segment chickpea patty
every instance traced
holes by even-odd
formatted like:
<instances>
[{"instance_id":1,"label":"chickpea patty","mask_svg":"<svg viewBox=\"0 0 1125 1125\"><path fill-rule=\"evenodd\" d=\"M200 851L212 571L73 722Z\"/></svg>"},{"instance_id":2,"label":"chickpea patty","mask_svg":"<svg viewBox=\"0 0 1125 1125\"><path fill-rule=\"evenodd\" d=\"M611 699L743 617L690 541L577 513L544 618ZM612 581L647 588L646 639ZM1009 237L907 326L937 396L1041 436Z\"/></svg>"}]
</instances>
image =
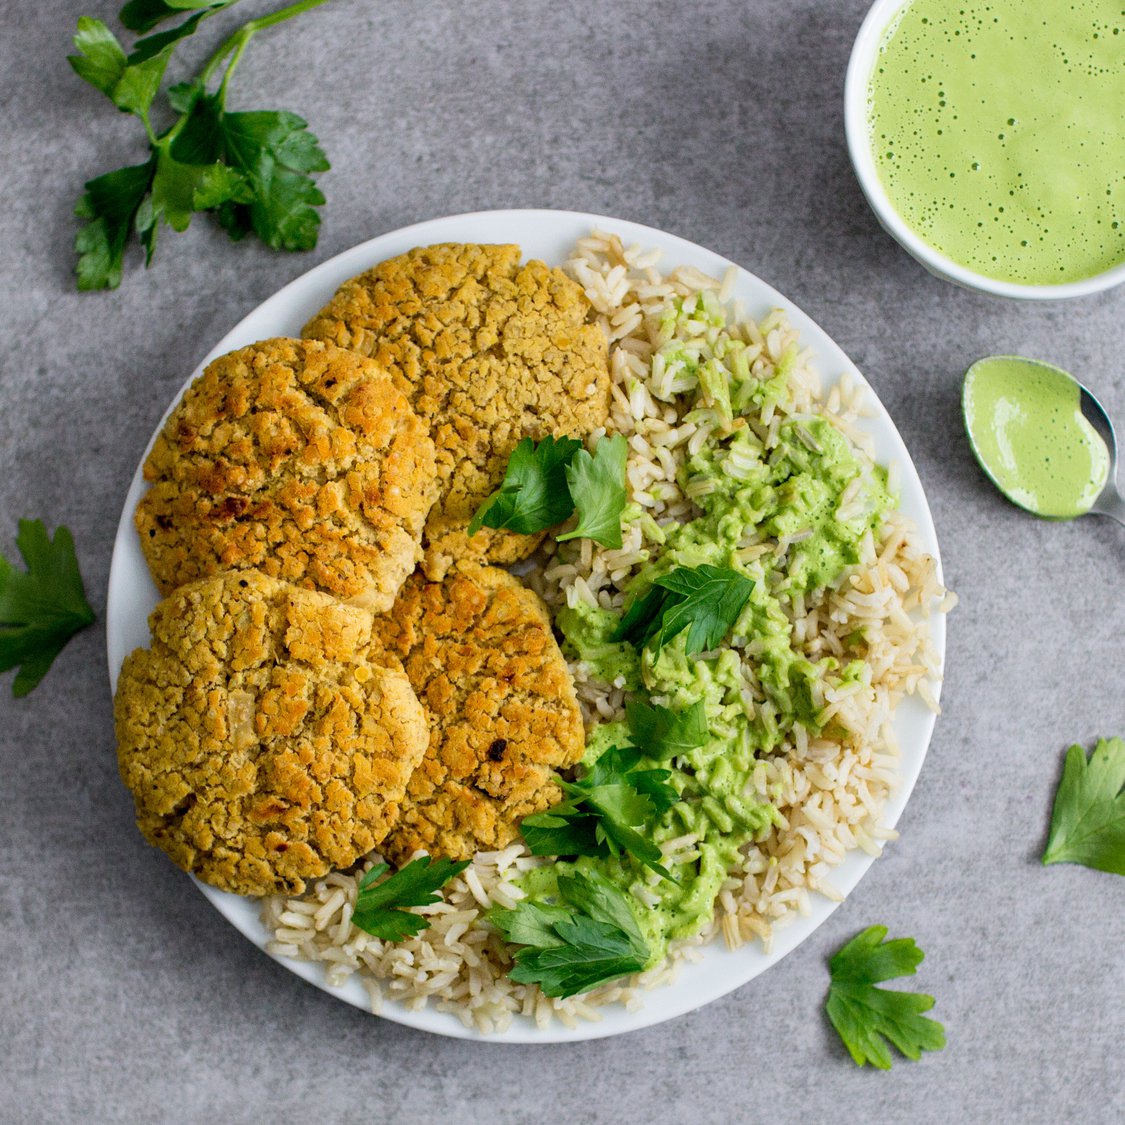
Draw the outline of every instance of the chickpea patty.
<instances>
[{"instance_id":1,"label":"chickpea patty","mask_svg":"<svg viewBox=\"0 0 1125 1125\"><path fill-rule=\"evenodd\" d=\"M408 778L427 748L427 718L403 673L368 658L373 617L366 611L251 571L233 571L188 585L158 605L150 617L152 648L135 650L124 662L115 700L119 768L135 799L138 827L149 842L163 849L179 866L218 888L240 894L301 893L306 881L349 866L380 843L397 817Z\"/></svg>"},{"instance_id":2,"label":"chickpea patty","mask_svg":"<svg viewBox=\"0 0 1125 1125\"><path fill-rule=\"evenodd\" d=\"M483 529L470 540L464 531L480 503L500 485L510 453L523 437L541 438L548 435L584 437L605 424L610 406L607 343L601 328L587 322L590 306L579 285L560 271L535 260L522 265L517 245L445 244L410 250L345 283L326 307L305 326L304 336L325 340L373 357L393 375L420 415L429 422L436 447L440 495L426 523L424 569L436 581L459 558L510 563L531 555L541 538Z\"/></svg>"},{"instance_id":3,"label":"chickpea patty","mask_svg":"<svg viewBox=\"0 0 1125 1125\"><path fill-rule=\"evenodd\" d=\"M376 612L387 609L419 559L422 527L436 494L434 447L423 423L376 362L323 343L273 338L236 351L213 361L172 412L145 463L144 476L152 485L137 507L136 524L155 582L165 596L181 584L230 568L256 568L281 579L317 589Z\"/></svg>"},{"instance_id":4,"label":"chickpea patty","mask_svg":"<svg viewBox=\"0 0 1125 1125\"><path fill-rule=\"evenodd\" d=\"M376 637L400 660L429 717L430 739L426 754L410 779L400 818L381 848L395 863L404 863L416 849L456 859L470 858L476 851L503 848L515 838L522 818L556 803L562 796L552 772L577 763L584 749L584 728L569 671L552 633L548 613L540 598L503 569L464 563L435 584L417 573L408 580L392 612L375 620Z\"/></svg>"}]
</instances>

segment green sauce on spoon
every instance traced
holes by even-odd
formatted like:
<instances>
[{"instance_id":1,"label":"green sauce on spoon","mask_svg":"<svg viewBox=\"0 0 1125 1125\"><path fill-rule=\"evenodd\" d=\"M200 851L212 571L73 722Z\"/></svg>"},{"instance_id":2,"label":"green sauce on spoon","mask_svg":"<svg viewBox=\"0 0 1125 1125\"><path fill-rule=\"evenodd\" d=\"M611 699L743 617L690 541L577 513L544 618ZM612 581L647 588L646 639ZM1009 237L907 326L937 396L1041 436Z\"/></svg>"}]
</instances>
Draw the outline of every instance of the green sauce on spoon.
<instances>
[{"instance_id":1,"label":"green sauce on spoon","mask_svg":"<svg viewBox=\"0 0 1125 1125\"><path fill-rule=\"evenodd\" d=\"M1110 471L1110 449L1082 411L1082 387L1070 374L1050 364L1019 357L1001 356L984 358L971 366L965 377L962 400L965 423L975 455L989 477L1010 500L1038 516L1060 519L1073 518L1091 512L1106 486Z\"/></svg>"}]
</instances>

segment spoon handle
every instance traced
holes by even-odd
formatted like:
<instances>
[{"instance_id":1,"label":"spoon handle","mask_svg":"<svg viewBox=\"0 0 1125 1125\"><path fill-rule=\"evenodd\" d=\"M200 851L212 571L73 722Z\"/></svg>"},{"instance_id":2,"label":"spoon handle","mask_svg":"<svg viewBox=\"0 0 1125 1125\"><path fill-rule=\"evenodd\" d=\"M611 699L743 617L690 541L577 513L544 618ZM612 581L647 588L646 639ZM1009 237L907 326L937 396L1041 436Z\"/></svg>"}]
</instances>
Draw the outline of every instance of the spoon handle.
<instances>
[{"instance_id":1,"label":"spoon handle","mask_svg":"<svg viewBox=\"0 0 1125 1125\"><path fill-rule=\"evenodd\" d=\"M1107 488L1098 499L1089 511L1110 517L1125 526L1125 500L1119 492L1111 488Z\"/></svg>"}]
</instances>

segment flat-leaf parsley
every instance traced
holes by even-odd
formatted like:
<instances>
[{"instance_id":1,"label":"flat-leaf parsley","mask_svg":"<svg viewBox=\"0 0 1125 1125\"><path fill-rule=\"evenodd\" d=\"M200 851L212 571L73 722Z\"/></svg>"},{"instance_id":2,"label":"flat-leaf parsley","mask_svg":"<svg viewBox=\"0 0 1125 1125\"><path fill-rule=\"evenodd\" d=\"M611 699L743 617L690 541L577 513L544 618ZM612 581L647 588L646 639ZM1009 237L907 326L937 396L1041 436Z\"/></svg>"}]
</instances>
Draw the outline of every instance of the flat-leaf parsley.
<instances>
[{"instance_id":1,"label":"flat-leaf parsley","mask_svg":"<svg viewBox=\"0 0 1125 1125\"><path fill-rule=\"evenodd\" d=\"M0 554L0 673L21 665L13 683L13 694L18 697L26 696L41 680L72 635L94 622L95 616L86 599L71 533L66 527L58 527L52 540L40 520L20 520L16 544L27 567L26 572L19 570Z\"/></svg>"},{"instance_id":2,"label":"flat-leaf parsley","mask_svg":"<svg viewBox=\"0 0 1125 1125\"><path fill-rule=\"evenodd\" d=\"M639 650L649 645L656 653L682 631L687 630L685 653L689 655L715 648L735 624L752 592L754 583L751 579L732 569L705 564L697 567L679 567L656 579L651 590L630 605L612 639L629 641Z\"/></svg>"},{"instance_id":3,"label":"flat-leaf parsley","mask_svg":"<svg viewBox=\"0 0 1125 1125\"><path fill-rule=\"evenodd\" d=\"M581 442L576 438L548 436L537 443L524 437L512 452L500 488L484 501L469 524L468 535L474 535L483 526L526 534L537 533L560 523L570 515L574 507L567 485L566 468L574 454L581 448Z\"/></svg>"},{"instance_id":4,"label":"flat-leaf parsley","mask_svg":"<svg viewBox=\"0 0 1125 1125\"><path fill-rule=\"evenodd\" d=\"M230 5L235 0L131 0L120 12L121 23L136 33L148 32L166 20L187 16L178 26L138 39L129 54L103 21L81 16L73 41L78 53L68 58L76 73L143 124L149 146L148 160L90 179L75 209L86 222L76 235L78 289L116 288L121 282L126 244L135 232L145 252L146 266L152 259L161 225L184 231L195 213L212 212L234 241L252 232L273 249L307 250L316 245L323 196L309 174L328 170L329 163L301 117L282 111L226 112L228 84L254 34L322 4L326 0L303 0L244 24L217 49L195 79L166 90L168 106L179 116L159 133L151 115L176 43L193 34L202 22ZM209 84L223 67L217 90L209 93Z\"/></svg>"},{"instance_id":5,"label":"flat-leaf parsley","mask_svg":"<svg viewBox=\"0 0 1125 1125\"><path fill-rule=\"evenodd\" d=\"M588 538L615 549L622 545L621 516L627 502L625 476L628 447L623 435L602 436L591 455L577 438L548 436L537 443L526 437L520 441L510 456L501 486L481 504L468 527L470 537L484 526L524 534L535 534L555 527L577 511L577 526L557 539Z\"/></svg>"},{"instance_id":6,"label":"flat-leaf parsley","mask_svg":"<svg viewBox=\"0 0 1125 1125\"><path fill-rule=\"evenodd\" d=\"M542 812L526 817L521 823L522 836L533 854L559 856L583 855L606 856L626 853L667 878L671 877L661 864L662 852L642 831L655 817L675 804L680 795L668 782L670 771L661 769L637 770L642 754L637 748L610 746L579 781L560 783L570 799Z\"/></svg>"},{"instance_id":7,"label":"flat-leaf parsley","mask_svg":"<svg viewBox=\"0 0 1125 1125\"><path fill-rule=\"evenodd\" d=\"M826 1006L827 1015L855 1062L862 1067L869 1062L879 1069L890 1069L892 1062L888 1041L909 1059L917 1060L923 1050L939 1050L945 1046L944 1028L941 1024L920 1014L931 1009L935 1001L928 995L877 988L878 982L914 974L925 955L910 937L886 941L886 926L871 926L842 947L830 960L831 981Z\"/></svg>"},{"instance_id":8,"label":"flat-leaf parsley","mask_svg":"<svg viewBox=\"0 0 1125 1125\"><path fill-rule=\"evenodd\" d=\"M560 541L576 538L588 538L614 550L622 547L621 516L627 501L626 483L627 441L623 435L602 436L592 455L584 449L577 450L566 468L566 479L578 519L573 529L557 537Z\"/></svg>"},{"instance_id":9,"label":"flat-leaf parsley","mask_svg":"<svg viewBox=\"0 0 1125 1125\"><path fill-rule=\"evenodd\" d=\"M557 877L557 903L546 903L524 898L513 910L492 909L488 916L509 943L517 946L510 978L517 983L537 983L548 997L565 997L585 992L602 983L643 969L651 954L625 894L598 871Z\"/></svg>"},{"instance_id":10,"label":"flat-leaf parsley","mask_svg":"<svg viewBox=\"0 0 1125 1125\"><path fill-rule=\"evenodd\" d=\"M1067 750L1062 778L1056 793L1047 845L1042 858L1043 864L1075 863L1110 873L1125 875L1125 742L1121 738L1099 739L1088 761L1083 747L1074 744Z\"/></svg>"},{"instance_id":11,"label":"flat-leaf parsley","mask_svg":"<svg viewBox=\"0 0 1125 1125\"><path fill-rule=\"evenodd\" d=\"M421 856L404 866L388 879L377 882L390 869L386 863L375 864L358 881L358 892L352 920L357 927L385 941L396 942L414 935L429 927L430 923L425 917L411 912L406 908L433 904L439 901L436 891L468 866L469 861L455 862L446 858L432 860L430 856Z\"/></svg>"},{"instance_id":12,"label":"flat-leaf parsley","mask_svg":"<svg viewBox=\"0 0 1125 1125\"><path fill-rule=\"evenodd\" d=\"M626 715L632 741L651 758L662 761L687 753L705 744L710 736L704 701L699 698L688 707L679 711L636 698L626 704Z\"/></svg>"}]
</instances>

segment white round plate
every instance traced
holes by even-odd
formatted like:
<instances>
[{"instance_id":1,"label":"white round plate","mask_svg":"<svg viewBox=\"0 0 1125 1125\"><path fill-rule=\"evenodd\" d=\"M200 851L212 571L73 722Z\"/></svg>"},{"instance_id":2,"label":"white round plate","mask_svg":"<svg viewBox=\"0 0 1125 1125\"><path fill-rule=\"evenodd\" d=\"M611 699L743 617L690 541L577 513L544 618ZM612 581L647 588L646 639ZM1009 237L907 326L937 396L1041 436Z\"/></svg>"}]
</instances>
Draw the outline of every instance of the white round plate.
<instances>
[{"instance_id":1,"label":"white round plate","mask_svg":"<svg viewBox=\"0 0 1125 1125\"><path fill-rule=\"evenodd\" d=\"M327 302L342 282L383 260L419 246L443 242L519 243L525 256L560 265L575 242L595 228L616 233L627 243L662 249L662 269L689 264L720 280L732 264L714 253L675 236L633 223L583 213L531 210L485 212L436 219L374 238L325 262L283 288L247 316L209 351L184 385L199 375L210 359L267 337L298 334L308 319ZM697 964L684 965L675 983L646 994L643 1008L633 1013L618 1007L604 1008L602 1019L571 1030L559 1025L540 1031L528 1020L517 1018L507 1032L486 1037L465 1027L455 1016L428 1008L415 1011L391 1002L383 1006L382 1017L416 1028L450 1036L511 1043L572 1041L613 1035L645 1027L695 1009L750 981L807 938L835 910L832 901L816 898L810 914L777 931L771 954L755 944L731 952L715 942ZM901 509L918 524L923 549L938 558L936 533L920 481L902 439L885 409L840 348L807 316L754 275L739 269L734 294L756 318L777 306L785 310L805 346L812 346L826 386L848 371L869 392L872 415L863 421L874 439L880 461L898 463L901 476ZM145 488L139 465L125 499L114 547L107 598L107 646L111 683L114 688L122 661L132 649L150 644L147 617L158 600L133 522L133 512ZM907 699L898 710L894 725L902 750L901 783L886 805L884 824L896 824L920 772L935 718L919 700ZM246 937L263 950L268 937L255 902L197 884L213 905ZM277 958L286 968L337 997L366 1010L369 1006L366 991L354 978L338 989L325 985L322 965ZM846 896L874 861L857 850L833 871L833 884ZM945 628L940 614L932 622L934 649L944 659Z\"/></svg>"}]
</instances>

